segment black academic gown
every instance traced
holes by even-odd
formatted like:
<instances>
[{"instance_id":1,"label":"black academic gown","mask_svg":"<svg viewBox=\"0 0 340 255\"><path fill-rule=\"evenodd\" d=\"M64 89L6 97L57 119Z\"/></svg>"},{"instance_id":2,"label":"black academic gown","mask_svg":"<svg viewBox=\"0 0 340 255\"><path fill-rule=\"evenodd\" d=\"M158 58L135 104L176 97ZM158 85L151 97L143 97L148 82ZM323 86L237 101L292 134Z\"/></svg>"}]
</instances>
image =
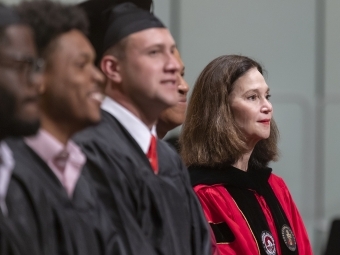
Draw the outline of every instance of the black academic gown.
<instances>
[{"instance_id":1,"label":"black academic gown","mask_svg":"<svg viewBox=\"0 0 340 255\"><path fill-rule=\"evenodd\" d=\"M0 255L20 255L41 254L33 252L37 252L35 244L30 243L23 235L21 231L14 226L7 216L5 216L0 212Z\"/></svg>"},{"instance_id":2,"label":"black academic gown","mask_svg":"<svg viewBox=\"0 0 340 255\"><path fill-rule=\"evenodd\" d=\"M161 140L157 141L157 148L159 167L159 173L155 175L147 158L140 147L123 126L109 113L102 111L102 121L99 125L90 128L80 133L75 137L75 141L81 146L88 159L86 172L95 183L102 202L111 216L112 220L119 229L120 234L124 237L125 246L130 248L130 254L142 255L147 254L182 255L199 254L206 255L210 254L210 239L206 221L199 203L190 185L188 173L177 153Z\"/></svg>"},{"instance_id":3,"label":"black academic gown","mask_svg":"<svg viewBox=\"0 0 340 255\"><path fill-rule=\"evenodd\" d=\"M6 197L6 203L8 211L5 216L0 210L0 255L15 254L28 255L32 254L37 255L55 255L55 247L52 240L53 232L45 227L48 225L43 221L48 221L48 208L47 199L44 193L33 194L39 199L34 200L32 192L36 190L29 188L32 184L31 180L28 175L18 175L17 171L13 171L10 179ZM20 162L16 162L16 165L20 165ZM40 201L37 204L36 200Z\"/></svg>"},{"instance_id":4,"label":"black academic gown","mask_svg":"<svg viewBox=\"0 0 340 255\"><path fill-rule=\"evenodd\" d=\"M52 212L50 210L49 204L45 193L41 192L36 188L32 179L27 173L19 173L24 168L21 168L21 162L16 162L17 169L13 171L9 185L6 198L6 202L8 210L8 215L4 217L5 221L10 224L12 229L17 231L18 235L17 238L25 244L19 245L24 247L25 254L29 254L56 255L55 232L50 228L53 218Z\"/></svg>"},{"instance_id":5,"label":"black academic gown","mask_svg":"<svg viewBox=\"0 0 340 255\"><path fill-rule=\"evenodd\" d=\"M7 141L13 152L16 163L14 170L13 175L18 177L26 188L29 198L36 207L44 217L41 218L43 226L49 232L40 232L29 228L29 225L33 226L33 223L25 224L27 228L23 231L31 231L34 238L39 238L50 243L52 252L47 254L78 255L88 255L125 254L121 248L119 240L106 212L97 201L96 193L84 176L80 176L75 188L72 199L69 198L65 190L60 182L48 166L30 147L26 145L22 139ZM13 217L13 221L19 221L24 215L19 213ZM21 204L16 203L8 203L15 208L20 211ZM46 201L42 199L41 194L46 195ZM45 208L45 212L41 212L43 207ZM39 222L38 218L35 223Z\"/></svg>"}]
</instances>

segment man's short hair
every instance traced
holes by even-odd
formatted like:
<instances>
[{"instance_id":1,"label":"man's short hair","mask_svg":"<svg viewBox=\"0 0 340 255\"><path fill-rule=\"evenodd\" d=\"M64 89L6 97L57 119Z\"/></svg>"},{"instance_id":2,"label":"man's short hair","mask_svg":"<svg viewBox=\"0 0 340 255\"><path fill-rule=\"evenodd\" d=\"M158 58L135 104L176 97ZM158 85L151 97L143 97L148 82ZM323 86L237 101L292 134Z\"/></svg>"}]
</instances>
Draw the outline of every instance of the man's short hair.
<instances>
[{"instance_id":1,"label":"man's short hair","mask_svg":"<svg viewBox=\"0 0 340 255\"><path fill-rule=\"evenodd\" d=\"M44 57L48 51L48 47L53 40L62 34L70 31L76 29L80 31L86 35L88 31L88 22L85 14L79 7L48 1L39 0L30 2L24 1L17 6L17 10L22 20L32 26L35 33L35 38L39 54Z\"/></svg>"},{"instance_id":2,"label":"man's short hair","mask_svg":"<svg viewBox=\"0 0 340 255\"><path fill-rule=\"evenodd\" d=\"M19 24L21 23L21 21L17 12L11 8L0 3L0 44L6 42L6 30L10 25Z\"/></svg>"}]
</instances>

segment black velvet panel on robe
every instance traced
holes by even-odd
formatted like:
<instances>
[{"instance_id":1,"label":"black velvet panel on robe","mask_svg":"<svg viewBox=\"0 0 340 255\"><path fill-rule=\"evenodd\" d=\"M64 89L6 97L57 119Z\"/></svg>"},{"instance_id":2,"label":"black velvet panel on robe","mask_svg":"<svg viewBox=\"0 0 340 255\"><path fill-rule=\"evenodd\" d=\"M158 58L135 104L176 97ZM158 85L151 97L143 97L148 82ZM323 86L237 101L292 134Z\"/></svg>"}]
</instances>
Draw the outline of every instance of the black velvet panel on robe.
<instances>
[{"instance_id":1,"label":"black velvet panel on robe","mask_svg":"<svg viewBox=\"0 0 340 255\"><path fill-rule=\"evenodd\" d=\"M135 255L150 255L154 254L173 255L188 255L192 254L201 255L210 255L210 237L205 219L200 205L190 185L188 173L177 153L161 140L157 141L157 147L159 166L159 174L155 175L146 156L136 142L122 125L109 113L102 111L102 123L85 131L75 137L76 142L80 145L87 156L87 175L94 181L101 200L118 229L119 233L123 237L125 246L129 248L129 253Z\"/></svg>"},{"instance_id":2,"label":"black velvet panel on robe","mask_svg":"<svg viewBox=\"0 0 340 255\"><path fill-rule=\"evenodd\" d=\"M243 171L227 164L221 164L214 167L194 165L189 167L191 182L193 187L199 184L213 185L216 184L223 184L235 201L247 220L252 231L258 243L261 244L262 235L263 231L270 232L263 210L260 206L255 196L255 192L264 198L273 219L279 240L280 244L281 254L287 255L292 254L299 254L297 245L294 250L290 250L284 241L283 236L281 233L283 226L288 226L290 230L290 224L285 213L268 181L272 171L272 168L254 169L248 169L248 171ZM263 247L264 246L259 245L259 247L261 254L266 255L267 253Z\"/></svg>"},{"instance_id":3,"label":"black velvet panel on robe","mask_svg":"<svg viewBox=\"0 0 340 255\"><path fill-rule=\"evenodd\" d=\"M44 216L41 220L45 230L38 230L33 226L40 220L36 219L35 223L29 222L25 225L25 231L31 232L34 239L39 238L45 243L45 241L51 245L48 249L53 251L47 254L80 255L88 255L125 254L115 230L106 212L97 201L98 201L95 190L88 182L84 176L80 176L76 186L72 199L69 198L63 186L45 162L28 146L21 139L8 141L8 144L12 149L16 163L14 173L26 188L31 200L40 214ZM24 221L29 219L23 210L23 205L9 202L10 208L14 215L12 217L14 222L18 222L24 218ZM45 194L46 200L42 199L41 194ZM24 197L23 202L28 201ZM12 198L11 193L8 198Z\"/></svg>"}]
</instances>

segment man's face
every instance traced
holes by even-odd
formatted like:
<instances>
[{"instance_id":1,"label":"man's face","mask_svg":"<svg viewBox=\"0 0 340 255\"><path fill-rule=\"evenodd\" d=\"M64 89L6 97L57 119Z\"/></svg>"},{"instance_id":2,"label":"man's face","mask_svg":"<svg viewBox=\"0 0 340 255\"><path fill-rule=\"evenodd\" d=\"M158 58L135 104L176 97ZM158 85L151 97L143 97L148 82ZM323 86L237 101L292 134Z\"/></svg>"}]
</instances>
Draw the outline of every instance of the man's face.
<instances>
[{"instance_id":1,"label":"man's face","mask_svg":"<svg viewBox=\"0 0 340 255\"><path fill-rule=\"evenodd\" d=\"M161 111L168 107L176 104L179 100L179 96L177 91L178 87L178 74L180 69L180 65L174 54L176 48L175 43L169 31L164 28L150 28L130 35L127 39L125 50L125 55L118 63L121 73L121 83L123 92L136 107L147 112L156 108Z\"/></svg>"},{"instance_id":2,"label":"man's face","mask_svg":"<svg viewBox=\"0 0 340 255\"><path fill-rule=\"evenodd\" d=\"M3 39L0 43L0 132L3 137L7 136L28 135L34 134L39 127L39 116L38 97L39 85L41 81L41 74L33 71L33 64L36 60L37 55L34 42L33 33L29 27L22 25L10 25L5 31Z\"/></svg>"},{"instance_id":3,"label":"man's face","mask_svg":"<svg viewBox=\"0 0 340 255\"><path fill-rule=\"evenodd\" d=\"M55 121L59 121L71 126L72 129L81 129L91 124L96 123L100 120L100 105L102 98L100 87L103 83L104 76L94 65L95 53L88 39L78 30L72 30L57 37L50 53L47 58L47 65L45 75L45 82L46 90L43 99L43 105L46 109L44 110L47 115Z\"/></svg>"},{"instance_id":4,"label":"man's face","mask_svg":"<svg viewBox=\"0 0 340 255\"><path fill-rule=\"evenodd\" d=\"M166 125L169 129L170 130L180 125L184 122L187 105L187 94L189 90L189 87L187 83L184 78L185 68L182 60L178 51L177 49L175 52L175 56L178 61L180 64L180 72L178 75L179 82L178 84L178 88L179 100L176 105L173 106L168 108L162 112L159 118L159 123L165 123L162 125Z\"/></svg>"}]
</instances>

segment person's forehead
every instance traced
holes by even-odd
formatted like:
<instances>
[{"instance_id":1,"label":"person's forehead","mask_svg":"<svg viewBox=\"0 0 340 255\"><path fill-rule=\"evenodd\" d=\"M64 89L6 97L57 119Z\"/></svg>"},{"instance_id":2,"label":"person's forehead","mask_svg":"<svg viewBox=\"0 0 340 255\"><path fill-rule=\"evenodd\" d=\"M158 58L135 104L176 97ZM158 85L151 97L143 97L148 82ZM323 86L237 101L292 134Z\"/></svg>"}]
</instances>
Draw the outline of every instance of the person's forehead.
<instances>
[{"instance_id":1,"label":"person's forehead","mask_svg":"<svg viewBox=\"0 0 340 255\"><path fill-rule=\"evenodd\" d=\"M128 44L135 46L140 46L163 45L172 47L176 45L168 29L164 28L150 28L132 34L127 37L127 40Z\"/></svg>"},{"instance_id":2,"label":"person's forehead","mask_svg":"<svg viewBox=\"0 0 340 255\"><path fill-rule=\"evenodd\" d=\"M63 51L75 54L81 52L85 52L91 54L95 54L93 48L91 44L84 34L81 31L77 30L71 30L67 32L60 35L56 38L54 39L57 46L56 49L57 50Z\"/></svg>"},{"instance_id":3,"label":"person's forehead","mask_svg":"<svg viewBox=\"0 0 340 255\"><path fill-rule=\"evenodd\" d=\"M264 78L260 72L255 68L253 68L249 70L243 75L236 80L234 86L234 91L243 92L245 92L249 90L267 90L268 86Z\"/></svg>"},{"instance_id":4,"label":"person's forehead","mask_svg":"<svg viewBox=\"0 0 340 255\"><path fill-rule=\"evenodd\" d=\"M6 28L4 32L4 37L3 35L4 43L0 46L7 48L8 50L13 49L21 50L25 51L35 49L34 47L34 43L33 32L31 28L29 26L21 24L15 24L7 27Z\"/></svg>"},{"instance_id":5,"label":"person's forehead","mask_svg":"<svg viewBox=\"0 0 340 255\"><path fill-rule=\"evenodd\" d=\"M74 30L70 30L62 34L57 38L63 46L74 47L78 46L83 45L89 46L90 44L88 40L84 34L80 31L76 29L72 29Z\"/></svg>"}]
</instances>

